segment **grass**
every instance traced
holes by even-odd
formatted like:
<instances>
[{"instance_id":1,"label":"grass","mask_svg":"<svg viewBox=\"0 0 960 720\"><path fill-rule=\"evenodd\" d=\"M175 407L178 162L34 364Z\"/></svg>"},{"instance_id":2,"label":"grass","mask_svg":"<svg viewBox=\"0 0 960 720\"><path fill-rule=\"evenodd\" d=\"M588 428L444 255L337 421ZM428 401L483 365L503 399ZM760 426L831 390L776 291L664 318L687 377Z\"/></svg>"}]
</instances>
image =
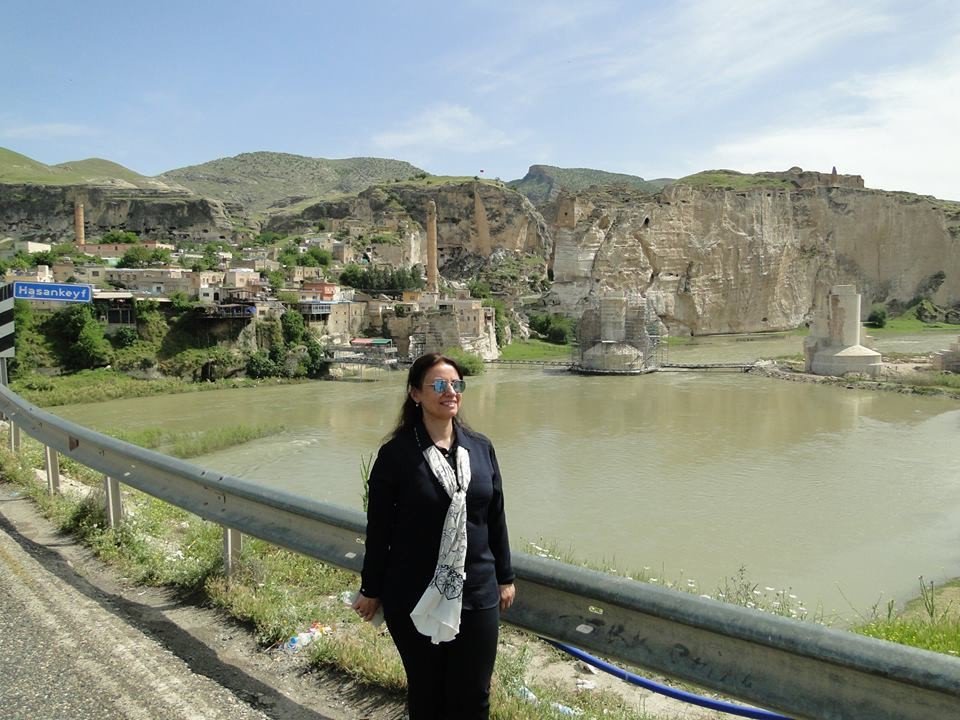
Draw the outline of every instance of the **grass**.
<instances>
[{"instance_id":1,"label":"grass","mask_svg":"<svg viewBox=\"0 0 960 720\"><path fill-rule=\"evenodd\" d=\"M882 336L925 332L929 331L960 334L960 326L947 323L928 323L920 320L914 315L905 314L887 320L886 325L882 328L873 327L868 325L863 326L863 331L873 336Z\"/></svg>"},{"instance_id":2,"label":"grass","mask_svg":"<svg viewBox=\"0 0 960 720\"><path fill-rule=\"evenodd\" d=\"M504 183L494 180L481 177L465 176L454 176L428 175L425 177L411 178L397 181L396 184L401 185L409 185L426 187L469 183L480 182L484 184L500 187ZM382 186L389 188L389 184L385 184L381 183Z\"/></svg>"},{"instance_id":3,"label":"grass","mask_svg":"<svg viewBox=\"0 0 960 720\"><path fill-rule=\"evenodd\" d=\"M268 382L243 378L197 383L176 378L167 378L156 380L143 380L134 378L124 373L108 369L84 370L70 375L46 376L33 374L14 379L10 384L11 389L29 402L41 407L50 407L62 405L99 402L107 400L244 387L256 387L266 382L277 383L294 381L272 378Z\"/></svg>"},{"instance_id":4,"label":"grass","mask_svg":"<svg viewBox=\"0 0 960 720\"><path fill-rule=\"evenodd\" d=\"M712 170L698 173L679 179L675 183L701 187L715 187L733 190L748 190L765 188L790 190L796 187L793 183L787 180L748 174L727 170Z\"/></svg>"},{"instance_id":5,"label":"grass","mask_svg":"<svg viewBox=\"0 0 960 720\"><path fill-rule=\"evenodd\" d=\"M71 169L45 165L28 157L5 148L0 148L0 183L19 184L64 185L81 184L85 179L82 174Z\"/></svg>"},{"instance_id":6,"label":"grass","mask_svg":"<svg viewBox=\"0 0 960 720\"><path fill-rule=\"evenodd\" d=\"M103 433L139 446L160 451L171 456L185 459L207 454L248 442L253 440L278 434L284 430L284 425L235 425L231 426L218 426L199 432L176 432L162 429L150 428L133 431L117 430Z\"/></svg>"},{"instance_id":7,"label":"grass","mask_svg":"<svg viewBox=\"0 0 960 720\"><path fill-rule=\"evenodd\" d=\"M536 339L514 342L502 348L500 360L544 360L548 361L559 360L570 360L574 349L571 345L559 345Z\"/></svg>"},{"instance_id":8,"label":"grass","mask_svg":"<svg viewBox=\"0 0 960 720\"><path fill-rule=\"evenodd\" d=\"M937 587L931 582L925 582L922 575L919 579L920 597L908 603L901 614L894 614L893 603L887 603L885 616L881 616L875 607L871 618L856 628L856 632L867 636L956 656L960 656L960 599L960 579L954 580Z\"/></svg>"}]
</instances>

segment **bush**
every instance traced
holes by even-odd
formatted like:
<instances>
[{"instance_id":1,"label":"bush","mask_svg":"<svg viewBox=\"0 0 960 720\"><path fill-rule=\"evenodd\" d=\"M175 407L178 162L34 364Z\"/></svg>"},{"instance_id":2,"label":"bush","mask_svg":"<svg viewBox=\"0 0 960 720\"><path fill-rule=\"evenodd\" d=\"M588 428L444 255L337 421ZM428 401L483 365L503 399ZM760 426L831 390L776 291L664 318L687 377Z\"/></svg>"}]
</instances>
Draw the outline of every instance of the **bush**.
<instances>
[{"instance_id":1,"label":"bush","mask_svg":"<svg viewBox=\"0 0 960 720\"><path fill-rule=\"evenodd\" d=\"M882 328L886 326L887 322L887 311L884 305L880 304L876 304L872 308L867 320L868 325L875 328Z\"/></svg>"},{"instance_id":2,"label":"bush","mask_svg":"<svg viewBox=\"0 0 960 720\"><path fill-rule=\"evenodd\" d=\"M476 354L467 352L460 348L452 347L443 351L443 354L455 360L461 368L464 376L477 376L483 374L485 367L482 358Z\"/></svg>"},{"instance_id":3,"label":"bush","mask_svg":"<svg viewBox=\"0 0 960 720\"><path fill-rule=\"evenodd\" d=\"M248 377L257 379L269 377L275 377L281 374L281 370L266 351L257 351L248 358L246 366L246 373Z\"/></svg>"},{"instance_id":4,"label":"bush","mask_svg":"<svg viewBox=\"0 0 960 720\"><path fill-rule=\"evenodd\" d=\"M495 311L494 317L496 341L498 346L502 347L507 344L507 329L508 327L506 305L501 299L487 298L482 300L482 307L493 307Z\"/></svg>"},{"instance_id":5,"label":"bush","mask_svg":"<svg viewBox=\"0 0 960 720\"><path fill-rule=\"evenodd\" d=\"M127 326L119 328L112 336L112 340L115 347L119 349L130 347L139 340L139 334L135 328Z\"/></svg>"},{"instance_id":6,"label":"bush","mask_svg":"<svg viewBox=\"0 0 960 720\"><path fill-rule=\"evenodd\" d=\"M573 319L562 315L537 314L530 317L530 328L545 338L549 342L556 344L568 344L572 338L573 334Z\"/></svg>"}]
</instances>

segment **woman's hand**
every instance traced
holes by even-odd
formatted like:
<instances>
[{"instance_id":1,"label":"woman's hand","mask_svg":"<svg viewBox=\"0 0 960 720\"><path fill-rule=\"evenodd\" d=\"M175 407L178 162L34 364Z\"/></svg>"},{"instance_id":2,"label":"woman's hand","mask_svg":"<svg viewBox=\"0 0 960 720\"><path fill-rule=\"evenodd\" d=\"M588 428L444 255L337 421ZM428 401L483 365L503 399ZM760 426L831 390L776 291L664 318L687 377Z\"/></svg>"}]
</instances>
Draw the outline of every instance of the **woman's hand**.
<instances>
[{"instance_id":1,"label":"woman's hand","mask_svg":"<svg viewBox=\"0 0 960 720\"><path fill-rule=\"evenodd\" d=\"M381 601L377 598L370 598L358 593L357 598L352 605L352 607L360 618L365 621L371 621L381 606Z\"/></svg>"},{"instance_id":2,"label":"woman's hand","mask_svg":"<svg viewBox=\"0 0 960 720\"><path fill-rule=\"evenodd\" d=\"M514 583L499 585L500 602L499 605L501 611L508 609L514 602L516 591Z\"/></svg>"}]
</instances>

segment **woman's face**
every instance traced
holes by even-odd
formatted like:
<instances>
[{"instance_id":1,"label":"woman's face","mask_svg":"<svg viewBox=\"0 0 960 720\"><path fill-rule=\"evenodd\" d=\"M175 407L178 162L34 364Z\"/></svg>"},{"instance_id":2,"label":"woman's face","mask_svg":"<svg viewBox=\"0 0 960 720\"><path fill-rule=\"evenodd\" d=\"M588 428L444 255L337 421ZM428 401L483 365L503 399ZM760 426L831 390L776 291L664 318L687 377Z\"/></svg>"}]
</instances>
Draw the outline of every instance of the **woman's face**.
<instances>
[{"instance_id":1,"label":"woman's face","mask_svg":"<svg viewBox=\"0 0 960 720\"><path fill-rule=\"evenodd\" d=\"M424 415L437 420L451 420L457 415L461 401L462 395L454 391L451 385L452 381L461 379L455 368L446 363L439 363L429 368L426 373L421 387L411 389L410 394L414 401L420 403ZM446 386L442 393L437 393L432 386L436 379L447 380Z\"/></svg>"}]
</instances>

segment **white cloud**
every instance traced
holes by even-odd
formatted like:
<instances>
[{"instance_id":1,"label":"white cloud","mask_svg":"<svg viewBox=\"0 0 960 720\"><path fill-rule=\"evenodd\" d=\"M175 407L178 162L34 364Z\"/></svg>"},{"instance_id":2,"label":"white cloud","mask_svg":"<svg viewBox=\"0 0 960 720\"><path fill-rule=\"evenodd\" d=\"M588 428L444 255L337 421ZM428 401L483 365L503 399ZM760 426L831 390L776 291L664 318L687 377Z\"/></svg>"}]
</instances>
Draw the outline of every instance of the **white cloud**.
<instances>
[{"instance_id":1,"label":"white cloud","mask_svg":"<svg viewBox=\"0 0 960 720\"><path fill-rule=\"evenodd\" d=\"M836 3L829 0L810 0L800 3L790 0L767 0L760 4L752 0L693 0L677 5L675 11L638 30L630 27L614 42L613 51L597 58L595 70L603 77L607 90L617 93L654 93L658 98L702 104L703 94L718 95L742 89L783 69L811 59L826 49L854 37L887 31L894 27L893 20L871 4Z\"/></svg>"},{"instance_id":2,"label":"white cloud","mask_svg":"<svg viewBox=\"0 0 960 720\"><path fill-rule=\"evenodd\" d=\"M751 131L749 135L723 142L713 149L707 163L710 167L730 167L744 171L777 170L796 165L813 170L828 171L835 165L840 172L863 175L867 186L893 190L903 190L960 200L960 146L955 140L960 121L960 54L953 52L923 66L851 80L830 89L836 107L853 98L862 109L854 113L830 116L817 113L807 118L807 122Z\"/></svg>"},{"instance_id":3,"label":"white cloud","mask_svg":"<svg viewBox=\"0 0 960 720\"><path fill-rule=\"evenodd\" d=\"M447 153L474 153L485 152L509 146L515 142L505 132L493 127L466 107L452 104L439 104L427 108L396 130L379 133L373 137L374 144L387 151L417 152L424 155L433 155Z\"/></svg>"},{"instance_id":4,"label":"white cloud","mask_svg":"<svg viewBox=\"0 0 960 720\"><path fill-rule=\"evenodd\" d=\"M84 137L98 134L95 130L87 126L65 123L39 123L37 124L15 126L0 129L0 137L11 139L21 139L38 140L71 137Z\"/></svg>"}]
</instances>

